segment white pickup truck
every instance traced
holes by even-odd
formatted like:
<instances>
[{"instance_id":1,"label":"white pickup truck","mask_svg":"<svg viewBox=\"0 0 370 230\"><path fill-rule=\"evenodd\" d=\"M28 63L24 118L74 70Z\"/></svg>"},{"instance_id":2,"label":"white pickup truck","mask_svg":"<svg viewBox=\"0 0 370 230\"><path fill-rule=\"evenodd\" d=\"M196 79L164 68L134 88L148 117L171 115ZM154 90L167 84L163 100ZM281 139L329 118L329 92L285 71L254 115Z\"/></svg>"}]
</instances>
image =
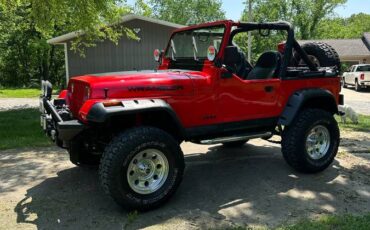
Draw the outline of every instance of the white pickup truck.
<instances>
[{"instance_id":1,"label":"white pickup truck","mask_svg":"<svg viewBox=\"0 0 370 230\"><path fill-rule=\"evenodd\" d=\"M343 74L342 81L343 88L346 88L348 84L349 85L354 85L356 91L360 91L363 88L370 87L370 64L360 64L358 65L353 65L350 69L350 71Z\"/></svg>"}]
</instances>

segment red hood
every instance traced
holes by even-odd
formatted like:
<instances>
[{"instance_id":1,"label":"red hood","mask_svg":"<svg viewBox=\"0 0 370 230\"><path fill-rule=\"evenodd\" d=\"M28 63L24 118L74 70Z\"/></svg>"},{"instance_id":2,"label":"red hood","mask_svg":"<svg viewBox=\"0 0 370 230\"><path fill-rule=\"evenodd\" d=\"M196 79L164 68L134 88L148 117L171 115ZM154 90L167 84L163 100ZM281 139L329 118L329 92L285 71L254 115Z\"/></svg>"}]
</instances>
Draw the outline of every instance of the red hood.
<instances>
[{"instance_id":1,"label":"red hood","mask_svg":"<svg viewBox=\"0 0 370 230\"><path fill-rule=\"evenodd\" d=\"M187 74L183 72L138 72L129 72L115 73L103 75L96 75L74 78L74 80L84 82L90 86L91 92L91 98L105 98L104 90L108 88L108 98L125 98L153 96L168 96L181 93L181 95L193 93L193 87L192 82Z\"/></svg>"},{"instance_id":2,"label":"red hood","mask_svg":"<svg viewBox=\"0 0 370 230\"><path fill-rule=\"evenodd\" d=\"M137 71L133 72L124 72L82 76L71 79L68 86L70 107L75 114L81 107L86 100L86 91L88 87L90 90L90 95L89 99L124 99L147 98L165 98L171 96L186 96L194 94L194 87L193 83L195 79L204 78L201 72L187 71Z\"/></svg>"}]
</instances>

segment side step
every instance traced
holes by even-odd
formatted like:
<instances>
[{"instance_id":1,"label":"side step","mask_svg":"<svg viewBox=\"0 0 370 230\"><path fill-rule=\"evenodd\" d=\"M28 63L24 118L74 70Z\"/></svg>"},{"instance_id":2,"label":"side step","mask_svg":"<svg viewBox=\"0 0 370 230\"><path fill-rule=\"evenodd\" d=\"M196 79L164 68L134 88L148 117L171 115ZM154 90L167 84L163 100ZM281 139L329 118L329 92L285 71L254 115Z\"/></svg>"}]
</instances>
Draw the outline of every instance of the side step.
<instances>
[{"instance_id":1,"label":"side step","mask_svg":"<svg viewBox=\"0 0 370 230\"><path fill-rule=\"evenodd\" d=\"M200 143L201 144L209 145L216 144L224 143L229 142L241 141L245 140L246 141L249 139L259 138L268 137L272 135L272 132L265 132L261 133L250 134L235 136L221 137L213 139L207 140L201 140Z\"/></svg>"}]
</instances>

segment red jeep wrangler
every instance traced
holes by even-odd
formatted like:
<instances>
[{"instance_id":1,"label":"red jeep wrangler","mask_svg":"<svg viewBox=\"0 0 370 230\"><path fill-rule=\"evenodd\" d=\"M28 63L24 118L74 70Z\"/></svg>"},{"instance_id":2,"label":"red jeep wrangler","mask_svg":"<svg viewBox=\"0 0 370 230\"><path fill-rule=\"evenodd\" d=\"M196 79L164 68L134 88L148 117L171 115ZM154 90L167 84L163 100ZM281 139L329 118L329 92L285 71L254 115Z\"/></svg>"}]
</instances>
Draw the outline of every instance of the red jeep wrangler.
<instances>
[{"instance_id":1,"label":"red jeep wrangler","mask_svg":"<svg viewBox=\"0 0 370 230\"><path fill-rule=\"evenodd\" d=\"M155 57L160 63L157 70L151 71L122 72L76 77L70 80L67 90L61 92L58 99L51 100L52 86L47 80L43 82L43 94L41 98L41 120L44 130L59 146L68 150L71 162L80 166L99 165L100 180L104 189L115 201L126 209L147 210L159 206L172 196L181 182L184 170L184 157L180 145L184 140L199 144L222 144L226 146L241 146L251 138L269 138L273 135L280 135L282 139L282 153L288 164L298 171L312 173L324 170L332 163L337 153L340 139L339 129L334 115L338 113L338 105L344 101L340 92L339 61L337 53L329 46L323 43L311 43L300 46L294 37L294 32L290 24L285 22L269 23L242 23L230 21L220 21L179 29L174 32L165 51L155 50ZM262 53L254 66L247 62L244 54L235 44L236 35L256 31L266 37L273 31L286 33L286 42L278 45L278 51L269 51Z\"/></svg>"}]
</instances>

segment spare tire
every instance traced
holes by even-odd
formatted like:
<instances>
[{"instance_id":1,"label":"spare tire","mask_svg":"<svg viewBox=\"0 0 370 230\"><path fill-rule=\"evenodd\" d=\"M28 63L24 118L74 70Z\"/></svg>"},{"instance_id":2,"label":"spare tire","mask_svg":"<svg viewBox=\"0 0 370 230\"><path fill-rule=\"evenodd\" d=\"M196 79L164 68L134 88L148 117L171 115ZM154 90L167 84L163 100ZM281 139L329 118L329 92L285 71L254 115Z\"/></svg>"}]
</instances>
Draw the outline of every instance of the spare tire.
<instances>
[{"instance_id":1,"label":"spare tire","mask_svg":"<svg viewBox=\"0 0 370 230\"><path fill-rule=\"evenodd\" d=\"M331 46L326 43L320 42L308 42L301 45L302 49L306 52L311 61L318 67L336 67L336 71L341 71L341 64L339 56L335 49ZM302 59L298 53L299 52L294 52L293 59L294 57L294 63L298 66L302 66L307 64L302 60Z\"/></svg>"}]
</instances>

